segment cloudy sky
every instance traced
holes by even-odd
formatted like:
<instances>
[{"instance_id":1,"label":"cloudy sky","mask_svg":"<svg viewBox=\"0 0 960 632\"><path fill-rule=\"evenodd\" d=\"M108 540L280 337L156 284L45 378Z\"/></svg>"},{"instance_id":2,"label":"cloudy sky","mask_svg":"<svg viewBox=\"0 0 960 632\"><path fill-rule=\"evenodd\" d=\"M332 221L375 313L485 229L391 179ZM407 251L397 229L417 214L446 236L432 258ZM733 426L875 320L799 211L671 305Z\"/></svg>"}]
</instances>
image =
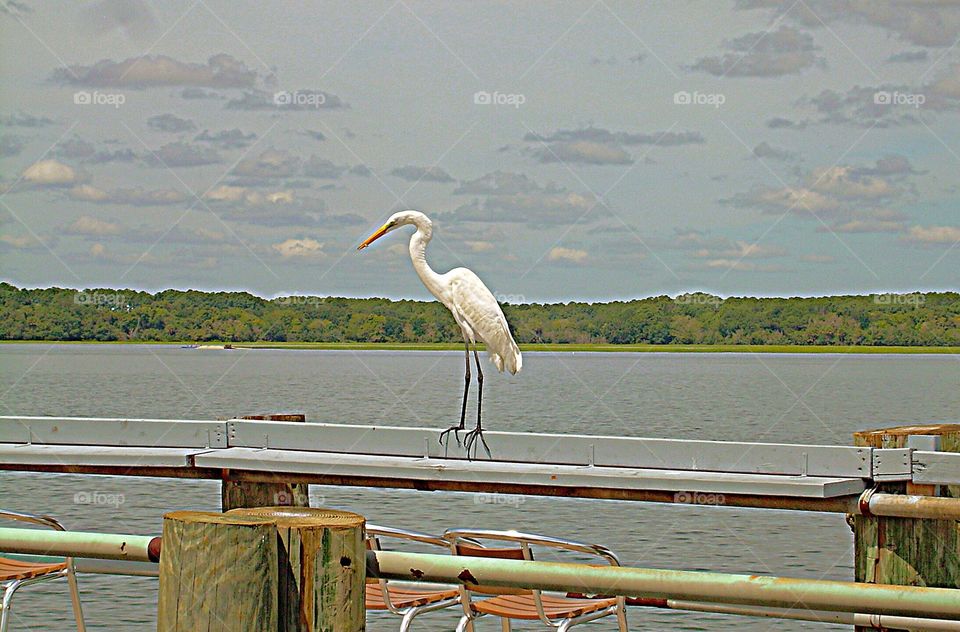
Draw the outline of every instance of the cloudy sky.
<instances>
[{"instance_id":1,"label":"cloudy sky","mask_svg":"<svg viewBox=\"0 0 960 632\"><path fill-rule=\"evenodd\" d=\"M727 295L806 295L957 288L960 259L960 186L960 4L922 1L748 0L697 2L440 2L258 3L120 0L71 3L5 0L0 12L0 279L22 286L244 289L265 296L295 293L426 298L406 256L406 235L394 234L359 254L353 249L394 210L421 209L434 219L435 238L427 254L436 269L469 265L506 300L614 299L701 290Z\"/></svg>"}]
</instances>

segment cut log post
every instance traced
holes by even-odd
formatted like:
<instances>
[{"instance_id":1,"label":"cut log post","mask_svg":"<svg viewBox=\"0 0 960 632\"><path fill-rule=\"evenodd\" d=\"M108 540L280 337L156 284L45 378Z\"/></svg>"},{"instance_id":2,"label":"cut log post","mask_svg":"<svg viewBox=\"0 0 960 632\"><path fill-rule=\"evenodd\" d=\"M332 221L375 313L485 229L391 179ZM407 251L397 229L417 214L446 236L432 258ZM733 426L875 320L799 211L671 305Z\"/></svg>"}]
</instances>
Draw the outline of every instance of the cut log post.
<instances>
[{"instance_id":1,"label":"cut log post","mask_svg":"<svg viewBox=\"0 0 960 632\"><path fill-rule=\"evenodd\" d=\"M240 509L225 513L179 511L164 515L163 548L160 564L160 590L158 606L158 632L360 632L365 630L365 568L364 517L352 513L325 509L268 507L252 509Z\"/></svg>"},{"instance_id":2,"label":"cut log post","mask_svg":"<svg viewBox=\"0 0 960 632\"><path fill-rule=\"evenodd\" d=\"M852 516L855 545L855 580L859 582L951 588L960 588L960 525L957 521L867 516ZM854 443L858 446L879 448L906 448L909 436L940 436L940 450L960 453L960 424L932 424L865 431L854 434ZM885 493L932 495L960 498L960 488L953 486L937 486L915 485L907 483L883 483L878 487ZM856 627L857 631L866 631L870 628Z\"/></svg>"},{"instance_id":3,"label":"cut log post","mask_svg":"<svg viewBox=\"0 0 960 632\"><path fill-rule=\"evenodd\" d=\"M224 512L239 508L274 506L309 507L309 486L304 483L265 483L231 480L229 470L224 470L221 485L221 508ZM254 415L239 417L239 419L268 421L305 422L305 414L274 414L272 415Z\"/></svg>"}]
</instances>

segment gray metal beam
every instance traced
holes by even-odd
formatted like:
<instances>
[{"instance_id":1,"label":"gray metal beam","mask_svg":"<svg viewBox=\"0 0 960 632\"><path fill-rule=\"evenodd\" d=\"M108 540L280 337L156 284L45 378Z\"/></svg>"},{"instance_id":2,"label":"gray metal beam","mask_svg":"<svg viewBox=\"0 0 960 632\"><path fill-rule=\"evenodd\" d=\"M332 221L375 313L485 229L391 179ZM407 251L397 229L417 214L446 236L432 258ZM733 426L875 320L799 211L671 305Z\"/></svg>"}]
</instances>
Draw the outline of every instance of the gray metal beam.
<instances>
[{"instance_id":1,"label":"gray metal beam","mask_svg":"<svg viewBox=\"0 0 960 632\"><path fill-rule=\"evenodd\" d=\"M680 440L650 438L522 433L488 431L484 435L496 460L505 462L565 464L758 474L803 475L831 477L870 478L872 471L871 448L838 446ZM329 424L230 420L228 424L228 446L394 456L444 458L445 449L437 441L438 429ZM453 449L448 456L452 459L464 458L460 450Z\"/></svg>"},{"instance_id":2,"label":"gray metal beam","mask_svg":"<svg viewBox=\"0 0 960 632\"><path fill-rule=\"evenodd\" d=\"M859 494L866 488L861 478L769 475L638 468L504 462L500 461L420 458L252 448L230 448L202 453L194 458L198 467L306 474L316 474L363 478L405 479L428 481L450 481L471 483L566 487L583 487L636 490L658 490L690 495L689 503L723 504L722 494L749 494L813 498L831 498ZM713 498L701 498L697 495L712 494Z\"/></svg>"},{"instance_id":3,"label":"gray metal beam","mask_svg":"<svg viewBox=\"0 0 960 632\"><path fill-rule=\"evenodd\" d=\"M955 453L932 451L915 451L913 453L913 467L912 479L914 483L927 484L960 485L960 453Z\"/></svg>"},{"instance_id":4,"label":"gray metal beam","mask_svg":"<svg viewBox=\"0 0 960 632\"><path fill-rule=\"evenodd\" d=\"M32 445L0 444L0 464L9 465L40 466L49 465L107 467L157 467L188 468L193 465L193 456L206 451L201 449L175 448L157 448L63 445Z\"/></svg>"},{"instance_id":5,"label":"gray metal beam","mask_svg":"<svg viewBox=\"0 0 960 632\"><path fill-rule=\"evenodd\" d=\"M184 448L226 447L226 422L193 420L102 418L36 417L22 416L0 416L0 443L117 446Z\"/></svg>"}]
</instances>

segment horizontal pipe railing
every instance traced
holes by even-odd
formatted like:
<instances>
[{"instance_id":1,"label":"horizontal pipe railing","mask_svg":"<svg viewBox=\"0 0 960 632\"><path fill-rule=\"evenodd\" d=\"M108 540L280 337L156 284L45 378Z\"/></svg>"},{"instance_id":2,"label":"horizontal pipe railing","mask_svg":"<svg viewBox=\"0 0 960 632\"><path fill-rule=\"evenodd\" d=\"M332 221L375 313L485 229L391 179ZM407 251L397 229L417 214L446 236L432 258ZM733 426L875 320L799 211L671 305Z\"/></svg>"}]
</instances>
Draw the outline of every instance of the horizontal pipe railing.
<instances>
[{"instance_id":1,"label":"horizontal pipe railing","mask_svg":"<svg viewBox=\"0 0 960 632\"><path fill-rule=\"evenodd\" d=\"M875 614L946 619L960 618L960 590L748 575L559 563L381 551L370 551L367 555L367 577L397 580L472 585L501 588L520 588L593 594L671 598L704 602L844 612L870 612Z\"/></svg>"},{"instance_id":2,"label":"horizontal pipe railing","mask_svg":"<svg viewBox=\"0 0 960 632\"><path fill-rule=\"evenodd\" d=\"M366 568L368 578L503 588L518 588L605 595L618 595L658 600L672 600L678 605L689 602L797 610L856 613L869 612L871 616L917 617L935 619L960 619L960 589L934 588L703 572L500 559L385 551L368 551ZM161 554L160 537L12 528L0 528L0 552L156 563Z\"/></svg>"},{"instance_id":3,"label":"horizontal pipe railing","mask_svg":"<svg viewBox=\"0 0 960 632\"><path fill-rule=\"evenodd\" d=\"M816 611L799 608L788 609L757 606L745 606L695 602L671 599L658 600L640 600L636 603L628 602L628 605L642 605L680 610L751 617L785 619L858 626L876 630L907 629L916 632L960 632L960 621L953 620L857 613Z\"/></svg>"},{"instance_id":4,"label":"horizontal pipe railing","mask_svg":"<svg viewBox=\"0 0 960 632\"><path fill-rule=\"evenodd\" d=\"M0 552L34 555L153 562L159 561L160 537L69 531L54 531L0 527Z\"/></svg>"}]
</instances>

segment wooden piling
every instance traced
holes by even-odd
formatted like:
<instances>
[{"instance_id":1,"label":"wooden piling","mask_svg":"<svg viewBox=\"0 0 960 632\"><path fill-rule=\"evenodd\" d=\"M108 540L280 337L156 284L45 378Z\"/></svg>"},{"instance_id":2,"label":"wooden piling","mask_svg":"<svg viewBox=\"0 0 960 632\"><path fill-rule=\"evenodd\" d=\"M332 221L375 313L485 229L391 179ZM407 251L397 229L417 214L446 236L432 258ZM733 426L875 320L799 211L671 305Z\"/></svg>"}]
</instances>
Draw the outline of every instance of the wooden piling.
<instances>
[{"instance_id":1,"label":"wooden piling","mask_svg":"<svg viewBox=\"0 0 960 632\"><path fill-rule=\"evenodd\" d=\"M364 586L365 570L364 517L352 513L325 509L266 507L236 510L223 514L207 512L177 511L164 516L157 632L337 632L362 632L365 628Z\"/></svg>"},{"instance_id":2,"label":"wooden piling","mask_svg":"<svg viewBox=\"0 0 960 632\"><path fill-rule=\"evenodd\" d=\"M858 515L852 517L855 545L855 579L859 582L951 588L960 588L960 525L958 521L884 517ZM854 445L878 448L905 448L910 435L931 435L940 437L940 449L949 452L960 452L960 424L933 424L929 425L899 427L854 433ZM897 482L879 484L879 490L886 493L927 495L960 498L960 486L929 486ZM870 628L856 627L858 631Z\"/></svg>"},{"instance_id":3,"label":"wooden piling","mask_svg":"<svg viewBox=\"0 0 960 632\"><path fill-rule=\"evenodd\" d=\"M229 471L224 471L221 484L221 508L224 512L240 508L275 506L309 507L309 485L304 483L275 482L271 483L247 482L232 479ZM270 415L253 415L237 417L241 419L266 421L305 422L305 414L272 414Z\"/></svg>"}]
</instances>

